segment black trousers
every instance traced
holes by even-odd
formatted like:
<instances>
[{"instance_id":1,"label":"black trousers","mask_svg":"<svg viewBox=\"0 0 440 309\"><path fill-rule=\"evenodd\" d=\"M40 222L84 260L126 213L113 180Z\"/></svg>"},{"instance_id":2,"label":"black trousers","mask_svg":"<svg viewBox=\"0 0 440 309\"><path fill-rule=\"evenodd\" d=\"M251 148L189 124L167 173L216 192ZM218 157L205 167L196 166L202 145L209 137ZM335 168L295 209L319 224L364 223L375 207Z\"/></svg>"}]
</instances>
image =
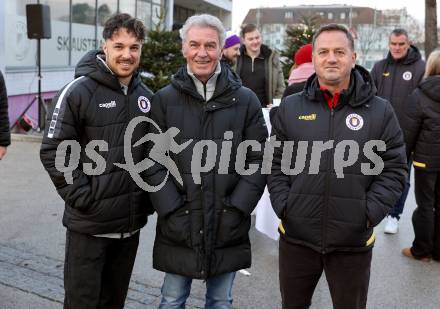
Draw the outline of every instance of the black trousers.
<instances>
[{"instance_id":1,"label":"black trousers","mask_svg":"<svg viewBox=\"0 0 440 309\"><path fill-rule=\"evenodd\" d=\"M355 253L349 252L333 252L326 254L322 254L307 247L289 243L280 238L279 249L279 274L282 303L282 309L305 309L310 307L312 298L314 291L323 271L324 271L328 283L333 304L333 308L338 309L362 309L366 308L372 253L371 249L366 252Z\"/></svg>"},{"instance_id":2,"label":"black trousers","mask_svg":"<svg viewBox=\"0 0 440 309\"><path fill-rule=\"evenodd\" d=\"M64 269L64 284L65 292L64 309L123 309L130 279L135 259L139 241L139 233L127 238L121 239L103 238L74 232L68 230L66 234L66 251Z\"/></svg>"},{"instance_id":3,"label":"black trousers","mask_svg":"<svg viewBox=\"0 0 440 309\"><path fill-rule=\"evenodd\" d=\"M415 168L415 194L417 206L413 214L412 219L415 237L411 250L413 255L416 257L423 257L432 256L435 260L440 260L440 172L429 172Z\"/></svg>"}]
</instances>

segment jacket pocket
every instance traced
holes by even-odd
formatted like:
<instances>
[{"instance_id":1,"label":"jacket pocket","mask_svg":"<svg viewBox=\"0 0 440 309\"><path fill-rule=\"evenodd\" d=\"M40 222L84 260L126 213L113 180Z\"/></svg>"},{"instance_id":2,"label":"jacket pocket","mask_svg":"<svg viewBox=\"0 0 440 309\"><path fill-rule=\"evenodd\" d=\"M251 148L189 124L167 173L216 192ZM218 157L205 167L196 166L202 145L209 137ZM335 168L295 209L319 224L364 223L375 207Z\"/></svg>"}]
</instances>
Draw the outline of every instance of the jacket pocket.
<instances>
[{"instance_id":1,"label":"jacket pocket","mask_svg":"<svg viewBox=\"0 0 440 309\"><path fill-rule=\"evenodd\" d=\"M191 212L188 202L181 207L176 210L167 216L163 217L158 217L157 232L163 236L164 240L187 247L191 247L191 235L190 212Z\"/></svg>"},{"instance_id":2,"label":"jacket pocket","mask_svg":"<svg viewBox=\"0 0 440 309\"><path fill-rule=\"evenodd\" d=\"M218 221L216 243L216 247L225 247L237 245L242 243L248 239L248 234L250 227L251 223L251 219L250 215L247 215L236 208L232 206L228 206L224 205L222 209L220 209L217 215L218 217Z\"/></svg>"}]
</instances>

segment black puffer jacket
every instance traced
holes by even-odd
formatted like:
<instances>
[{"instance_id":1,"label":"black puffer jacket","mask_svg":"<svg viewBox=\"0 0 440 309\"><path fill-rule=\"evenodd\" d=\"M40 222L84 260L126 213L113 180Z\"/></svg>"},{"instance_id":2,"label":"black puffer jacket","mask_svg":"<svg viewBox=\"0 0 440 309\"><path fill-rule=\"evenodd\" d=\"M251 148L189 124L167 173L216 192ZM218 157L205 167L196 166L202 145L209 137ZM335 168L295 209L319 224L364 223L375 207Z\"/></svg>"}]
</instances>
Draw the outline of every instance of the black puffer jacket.
<instances>
[{"instance_id":1,"label":"black puffer jacket","mask_svg":"<svg viewBox=\"0 0 440 309\"><path fill-rule=\"evenodd\" d=\"M10 145L10 130L9 126L8 105L8 100L5 82L1 70L0 72L0 146L6 146Z\"/></svg>"},{"instance_id":2,"label":"black puffer jacket","mask_svg":"<svg viewBox=\"0 0 440 309\"><path fill-rule=\"evenodd\" d=\"M425 62L421 59L421 55L417 47L410 45L407 56L400 60L395 61L389 52L387 58L386 58L376 63L371 72L372 79L377 89L377 93L376 95L389 101L393 107L400 124L402 117L403 104L407 98L418 85L422 79L425 69Z\"/></svg>"},{"instance_id":3,"label":"black puffer jacket","mask_svg":"<svg viewBox=\"0 0 440 309\"><path fill-rule=\"evenodd\" d=\"M268 135L259 100L253 92L242 86L238 76L229 69L227 65L222 64L215 91L211 99L206 102L197 91L194 84L185 67L180 68L170 84L156 93L153 99L151 117L164 132L173 127L181 130L175 139L178 144L193 140L180 154L171 154L171 159L175 162L183 180L183 185L179 184L174 177L169 177L162 190L150 194L151 201L159 216L157 223L156 236L153 253L153 267L159 270L196 278L205 278L249 267L251 263L251 249L248 234L251 221L250 215L262 195L266 181L265 175L261 175L260 169L251 175L241 176L234 170L238 144L244 140L252 140L261 145L261 149L247 152L245 165L252 164L261 165L263 154L262 146ZM210 171L201 173L201 184L196 182L192 172L192 157L201 153L203 166L206 162L206 152L193 147L200 139L214 142L217 147L215 167ZM225 132L233 131L229 169L219 170L219 159ZM166 171L160 164L152 168L148 181L152 186L164 181Z\"/></svg>"},{"instance_id":4,"label":"black puffer jacket","mask_svg":"<svg viewBox=\"0 0 440 309\"><path fill-rule=\"evenodd\" d=\"M349 89L341 93L340 101L334 110L330 109L321 91L315 74L310 77L303 92L286 97L281 104L272 124L272 135L276 135L277 140L294 142L291 169L299 168L305 160L305 167L292 175L286 175L282 169L282 146L275 149L272 172L267 179L272 205L277 215L281 218L285 233L281 236L291 242L307 246L319 252L368 250L374 243L373 227L382 220L401 195L407 173L406 158L402 132L389 102L374 96L374 87L366 70L357 66L352 72ZM355 142L359 147L359 156L355 156L356 161L342 170L338 178L335 168L335 160L339 162L335 149L341 141ZM364 175L365 168L372 168L377 166L364 152L364 145L371 140L382 140L386 145L386 150L376 152L385 164L382 172L376 176ZM308 143L306 159L297 158L298 145L301 141ZM344 152L337 152L347 160L348 148L343 147ZM319 146L319 142L325 142L331 145L326 151L323 146ZM311 155L313 142L315 142L314 156ZM321 150L323 155L316 156Z\"/></svg>"},{"instance_id":5,"label":"black puffer jacket","mask_svg":"<svg viewBox=\"0 0 440 309\"><path fill-rule=\"evenodd\" d=\"M429 171L440 171L440 76L432 76L423 80L417 89L411 95L405 105L402 127L404 132L408 157L413 151L413 163L415 168L420 168Z\"/></svg>"},{"instance_id":6,"label":"black puffer jacket","mask_svg":"<svg viewBox=\"0 0 440 309\"><path fill-rule=\"evenodd\" d=\"M147 223L147 214L152 212L148 199L147 193L140 189L127 171L114 165L116 163L125 163L124 150L124 134L129 121L135 117L149 115L140 109L141 97L151 98L152 93L141 81L139 76L135 74L129 86L128 95L124 94L118 80L98 57L105 57L99 51L92 51L85 55L77 65L75 75L76 79L62 89L54 98L54 113L50 112L40 152L41 161L55 185L58 192L65 202L63 223L68 229L87 234L98 234L135 231ZM73 171L73 184L68 184L63 174L56 169L55 160L59 144L66 140L76 140L81 146L81 153L78 167ZM106 167L102 174L90 176L83 172L83 163L93 163L93 168L97 165L85 154L85 148L88 143L95 140L104 140L108 145L108 150L95 150L105 159ZM148 131L148 124L144 122L136 127L131 141L132 145ZM135 164L145 158L146 147L140 146L131 149Z\"/></svg>"}]
</instances>

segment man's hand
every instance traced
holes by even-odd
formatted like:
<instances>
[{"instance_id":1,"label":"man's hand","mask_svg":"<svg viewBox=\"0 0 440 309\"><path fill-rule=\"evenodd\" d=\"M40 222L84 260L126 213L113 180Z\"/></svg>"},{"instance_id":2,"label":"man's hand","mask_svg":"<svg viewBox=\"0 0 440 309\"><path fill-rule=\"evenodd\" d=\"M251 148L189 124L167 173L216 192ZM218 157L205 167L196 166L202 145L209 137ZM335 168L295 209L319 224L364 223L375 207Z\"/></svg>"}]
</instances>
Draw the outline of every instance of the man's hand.
<instances>
[{"instance_id":1,"label":"man's hand","mask_svg":"<svg viewBox=\"0 0 440 309\"><path fill-rule=\"evenodd\" d=\"M4 158L3 157L6 155L7 149L7 148L3 146L0 146L0 160Z\"/></svg>"}]
</instances>

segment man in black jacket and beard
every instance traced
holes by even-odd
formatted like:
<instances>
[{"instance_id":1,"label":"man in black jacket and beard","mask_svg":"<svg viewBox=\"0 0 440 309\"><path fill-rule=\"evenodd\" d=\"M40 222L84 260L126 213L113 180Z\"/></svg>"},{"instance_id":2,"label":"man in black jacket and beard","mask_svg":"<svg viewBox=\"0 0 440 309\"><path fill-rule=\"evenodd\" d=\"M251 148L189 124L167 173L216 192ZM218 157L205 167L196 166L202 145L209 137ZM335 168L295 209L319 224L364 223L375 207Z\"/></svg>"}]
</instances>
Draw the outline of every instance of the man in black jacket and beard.
<instances>
[{"instance_id":1,"label":"man in black jacket and beard","mask_svg":"<svg viewBox=\"0 0 440 309\"><path fill-rule=\"evenodd\" d=\"M91 51L80 60L75 71L75 79L61 90L54 98L54 111L50 113L40 153L41 160L65 204L63 224L67 229L64 274L65 295L64 308L69 309L123 308L139 242L139 230L146 224L148 214L152 212L146 193L138 187L128 171L117 166L131 159L137 164L145 155L145 147L130 147L144 135L148 128L146 122L134 127L129 144L125 145L124 134L130 121L135 117L148 115L152 93L142 82L137 72L140 60L142 43L145 38L145 29L142 22L125 13L111 17L106 23L103 32L103 51ZM124 156L131 150L132 158ZM66 171L65 164L70 167L70 174Z\"/></svg>"},{"instance_id":2,"label":"man in black jacket and beard","mask_svg":"<svg viewBox=\"0 0 440 309\"><path fill-rule=\"evenodd\" d=\"M392 31L389 38L389 52L386 58L379 61L375 64L371 72L372 78L377 90L377 95L389 101L393 107L400 125L402 123L402 115L405 108L404 103L407 102L407 98L418 85L422 79L425 69L425 64L418 49L410 43L407 31L399 28ZM398 232L398 222L403 211L410 185L409 173L407 181L404 191L401 196L390 212L386 219L384 231L387 234L394 234ZM410 168L411 160L408 165Z\"/></svg>"},{"instance_id":3,"label":"man in black jacket and beard","mask_svg":"<svg viewBox=\"0 0 440 309\"><path fill-rule=\"evenodd\" d=\"M405 150L403 136L391 106L388 102L375 96L375 89L367 70L355 65L354 39L345 27L333 24L320 27L313 39L313 61L316 73L309 78L303 92L285 98L272 122L272 133L283 145L275 149L272 171L267 180L273 209L281 220L279 252L280 284L283 308L309 308L315 287L324 270L335 309L362 309L366 307L372 253L375 237L373 229L384 218L401 194L407 173Z\"/></svg>"},{"instance_id":4,"label":"man in black jacket and beard","mask_svg":"<svg viewBox=\"0 0 440 309\"><path fill-rule=\"evenodd\" d=\"M162 289L162 300L159 308L184 308L186 300L189 295L193 278L206 280L206 308L232 308L232 286L236 271L251 266L251 251L248 233L251 221L250 215L264 191L265 177L258 166L262 164L263 152L262 146L267 136L267 130L258 98L252 91L242 86L239 77L225 64L220 62L225 32L219 19L211 15L205 14L190 17L181 29L182 51L187 63L174 76L170 84L157 92L153 99L151 118L163 132L178 129L178 133L169 144L190 145L176 153L171 150L166 158L175 162L181 178L171 177L177 171L167 171L164 165L157 164L148 171L148 181L151 186L163 185L161 189L149 195L158 215L153 254L153 268L166 272ZM248 141L252 144L242 148L241 141ZM150 154L150 159L157 156Z\"/></svg>"}]
</instances>

